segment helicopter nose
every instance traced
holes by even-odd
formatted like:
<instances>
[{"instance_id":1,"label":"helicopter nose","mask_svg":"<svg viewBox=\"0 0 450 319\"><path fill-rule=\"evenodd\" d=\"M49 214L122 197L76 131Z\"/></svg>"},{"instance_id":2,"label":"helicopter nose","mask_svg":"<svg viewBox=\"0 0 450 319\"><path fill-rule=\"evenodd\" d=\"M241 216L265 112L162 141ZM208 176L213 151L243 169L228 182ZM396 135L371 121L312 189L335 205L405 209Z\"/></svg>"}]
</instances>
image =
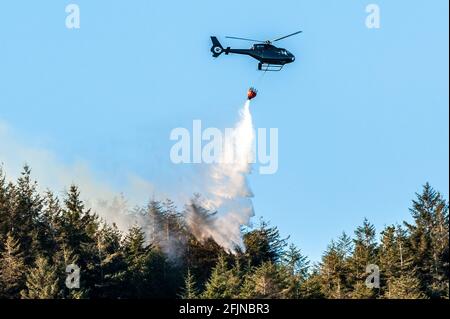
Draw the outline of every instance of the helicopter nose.
<instances>
[{"instance_id":1,"label":"helicopter nose","mask_svg":"<svg viewBox=\"0 0 450 319\"><path fill-rule=\"evenodd\" d=\"M291 56L291 60L292 62L295 61L295 56Z\"/></svg>"}]
</instances>

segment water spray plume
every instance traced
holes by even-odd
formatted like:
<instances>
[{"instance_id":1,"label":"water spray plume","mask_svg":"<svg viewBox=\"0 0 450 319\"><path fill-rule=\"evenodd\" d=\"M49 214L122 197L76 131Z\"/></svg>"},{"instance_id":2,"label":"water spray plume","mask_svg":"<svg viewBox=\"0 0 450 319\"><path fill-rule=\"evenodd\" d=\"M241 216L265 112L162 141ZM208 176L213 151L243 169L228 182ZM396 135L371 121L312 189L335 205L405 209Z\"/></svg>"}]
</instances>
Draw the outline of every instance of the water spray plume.
<instances>
[{"instance_id":1,"label":"water spray plume","mask_svg":"<svg viewBox=\"0 0 450 319\"><path fill-rule=\"evenodd\" d=\"M237 246L242 246L241 227L249 224L251 218L254 214L252 202L253 193L248 185L247 176L251 171L251 165L254 155L253 149L255 136L250 108L250 100L247 100L239 113L241 117L230 135L225 138L223 154L220 162L210 167L207 194L200 204L204 208L213 213L207 217L203 211L199 211L197 202L193 201L188 208L188 222L189 226L198 239L204 239L212 237L217 243L232 253Z\"/></svg>"}]
</instances>

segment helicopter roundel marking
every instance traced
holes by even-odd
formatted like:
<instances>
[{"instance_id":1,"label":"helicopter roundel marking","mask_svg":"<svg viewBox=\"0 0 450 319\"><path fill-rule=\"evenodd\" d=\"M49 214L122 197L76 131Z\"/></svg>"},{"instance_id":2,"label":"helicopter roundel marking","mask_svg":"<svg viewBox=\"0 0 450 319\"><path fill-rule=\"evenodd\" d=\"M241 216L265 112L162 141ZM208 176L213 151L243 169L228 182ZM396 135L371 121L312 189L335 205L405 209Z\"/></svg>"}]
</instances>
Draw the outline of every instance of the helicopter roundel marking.
<instances>
[{"instance_id":1,"label":"helicopter roundel marking","mask_svg":"<svg viewBox=\"0 0 450 319\"><path fill-rule=\"evenodd\" d=\"M218 54L222 52L222 48L219 47L215 47L214 50L214 52Z\"/></svg>"}]
</instances>

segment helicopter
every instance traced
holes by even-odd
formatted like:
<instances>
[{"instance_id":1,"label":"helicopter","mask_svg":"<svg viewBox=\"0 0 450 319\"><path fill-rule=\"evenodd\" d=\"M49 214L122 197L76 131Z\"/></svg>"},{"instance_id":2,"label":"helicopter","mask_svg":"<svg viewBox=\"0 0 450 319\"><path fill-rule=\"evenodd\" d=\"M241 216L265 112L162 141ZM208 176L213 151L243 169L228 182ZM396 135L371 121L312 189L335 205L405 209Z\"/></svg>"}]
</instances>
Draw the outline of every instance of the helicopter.
<instances>
[{"instance_id":1,"label":"helicopter","mask_svg":"<svg viewBox=\"0 0 450 319\"><path fill-rule=\"evenodd\" d=\"M229 47L224 48L215 36L210 36L213 44L211 50L213 57L218 58L223 52L227 55L231 53L237 54L248 55L259 61L258 66L258 70L263 71L280 71L284 65L295 61L295 56L286 49L277 47L272 44L273 43L300 33L303 31L297 31L297 32L272 40L268 40L264 41L251 39L227 36L228 39L233 39L256 42L250 49L233 49Z\"/></svg>"}]
</instances>

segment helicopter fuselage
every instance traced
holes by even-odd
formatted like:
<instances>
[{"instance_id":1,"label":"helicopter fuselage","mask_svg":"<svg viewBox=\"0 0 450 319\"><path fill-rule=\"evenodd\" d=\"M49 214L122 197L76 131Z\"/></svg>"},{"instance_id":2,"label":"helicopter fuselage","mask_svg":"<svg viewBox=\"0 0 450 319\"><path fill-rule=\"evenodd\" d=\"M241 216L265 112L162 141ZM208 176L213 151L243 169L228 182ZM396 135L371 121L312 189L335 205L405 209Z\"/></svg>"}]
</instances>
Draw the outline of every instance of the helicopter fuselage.
<instances>
[{"instance_id":1,"label":"helicopter fuselage","mask_svg":"<svg viewBox=\"0 0 450 319\"><path fill-rule=\"evenodd\" d=\"M286 49L277 47L273 45L269 41L262 43L255 44L249 49L234 49L230 47L224 48L220 43L216 37L212 36L211 38L213 45L211 48L212 53L215 58L219 57L222 53L229 54L236 54L247 55L259 61L258 68L259 70L270 71L277 71L281 70L284 65L291 63L295 61L295 56Z\"/></svg>"},{"instance_id":2,"label":"helicopter fuselage","mask_svg":"<svg viewBox=\"0 0 450 319\"><path fill-rule=\"evenodd\" d=\"M287 50L283 48L279 48L269 44L255 44L252 48L248 49L233 49L228 47L224 49L224 54L230 54L228 53L247 55L252 57L264 64L279 65L284 65L295 61L295 56Z\"/></svg>"}]
</instances>

